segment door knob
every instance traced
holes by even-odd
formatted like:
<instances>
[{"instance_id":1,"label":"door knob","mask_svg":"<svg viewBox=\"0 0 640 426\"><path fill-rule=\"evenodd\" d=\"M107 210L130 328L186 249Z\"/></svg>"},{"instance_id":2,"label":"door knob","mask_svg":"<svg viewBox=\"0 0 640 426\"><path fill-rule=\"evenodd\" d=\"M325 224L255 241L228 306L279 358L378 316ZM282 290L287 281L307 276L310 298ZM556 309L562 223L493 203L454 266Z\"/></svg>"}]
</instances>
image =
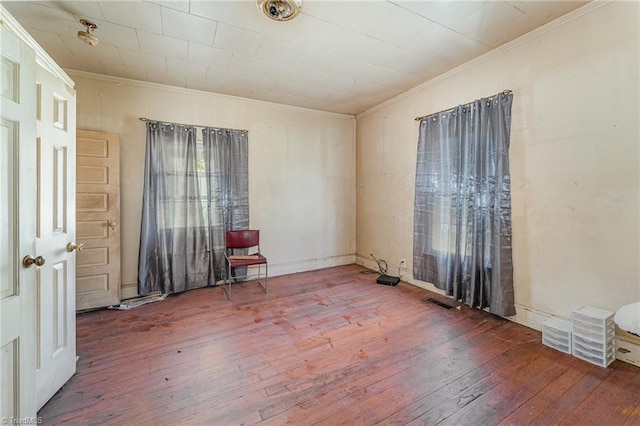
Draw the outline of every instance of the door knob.
<instances>
[{"instance_id":1,"label":"door knob","mask_svg":"<svg viewBox=\"0 0 640 426\"><path fill-rule=\"evenodd\" d=\"M110 226L112 230L116 230L115 229L117 225L118 224L114 221L115 222L110 222L109 225Z\"/></svg>"},{"instance_id":2,"label":"door knob","mask_svg":"<svg viewBox=\"0 0 640 426\"><path fill-rule=\"evenodd\" d=\"M84 245L82 244L76 245L76 244L72 242L67 245L67 251L69 252L73 252L74 250L81 251L84 249Z\"/></svg>"},{"instance_id":3,"label":"door knob","mask_svg":"<svg viewBox=\"0 0 640 426\"><path fill-rule=\"evenodd\" d=\"M39 267L43 266L45 264L46 260L43 256L38 256L34 258L29 255L27 255L23 258L22 262L24 266L24 267L28 268L34 265L38 266Z\"/></svg>"}]
</instances>

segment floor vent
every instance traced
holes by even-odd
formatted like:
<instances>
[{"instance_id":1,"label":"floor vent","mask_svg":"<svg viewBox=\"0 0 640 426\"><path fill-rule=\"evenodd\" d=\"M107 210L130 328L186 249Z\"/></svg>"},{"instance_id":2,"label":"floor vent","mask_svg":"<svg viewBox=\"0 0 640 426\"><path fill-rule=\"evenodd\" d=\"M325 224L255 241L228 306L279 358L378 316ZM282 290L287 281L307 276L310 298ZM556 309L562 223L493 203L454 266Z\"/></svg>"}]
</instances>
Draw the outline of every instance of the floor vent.
<instances>
[{"instance_id":1,"label":"floor vent","mask_svg":"<svg viewBox=\"0 0 640 426\"><path fill-rule=\"evenodd\" d=\"M447 309L451 309L454 307L452 306L447 304L432 298L428 298L424 300L425 303L429 303L434 304L442 308Z\"/></svg>"}]
</instances>

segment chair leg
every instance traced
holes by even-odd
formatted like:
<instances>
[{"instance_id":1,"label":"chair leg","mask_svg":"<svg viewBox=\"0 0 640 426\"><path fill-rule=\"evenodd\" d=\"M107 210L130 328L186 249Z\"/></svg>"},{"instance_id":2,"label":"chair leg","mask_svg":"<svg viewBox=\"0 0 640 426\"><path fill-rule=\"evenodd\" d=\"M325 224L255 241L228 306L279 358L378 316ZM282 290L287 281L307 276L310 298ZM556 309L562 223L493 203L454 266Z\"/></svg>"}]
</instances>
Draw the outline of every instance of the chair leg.
<instances>
[{"instance_id":1,"label":"chair leg","mask_svg":"<svg viewBox=\"0 0 640 426\"><path fill-rule=\"evenodd\" d=\"M264 284L261 280L260 282L260 273L261 265L258 265L258 282L264 289L266 294L267 292L268 294L268 265L269 264L265 263L265 273Z\"/></svg>"},{"instance_id":2,"label":"chair leg","mask_svg":"<svg viewBox=\"0 0 640 426\"><path fill-rule=\"evenodd\" d=\"M231 268L229 263L225 261L225 275L223 283L223 288L225 292L226 296L228 300L231 300L231 283L230 279L231 273ZM228 289L227 291L227 284L229 288Z\"/></svg>"},{"instance_id":3,"label":"chair leg","mask_svg":"<svg viewBox=\"0 0 640 426\"><path fill-rule=\"evenodd\" d=\"M227 262L225 266L225 274L223 284L223 288L228 300L231 300L231 279L232 281L231 272L231 265ZM261 265L257 265L258 267L258 273L257 278L258 282L264 289L266 294L268 291L268 264L265 264L265 275L264 284L260 279ZM247 273L247 278L249 275Z\"/></svg>"}]
</instances>

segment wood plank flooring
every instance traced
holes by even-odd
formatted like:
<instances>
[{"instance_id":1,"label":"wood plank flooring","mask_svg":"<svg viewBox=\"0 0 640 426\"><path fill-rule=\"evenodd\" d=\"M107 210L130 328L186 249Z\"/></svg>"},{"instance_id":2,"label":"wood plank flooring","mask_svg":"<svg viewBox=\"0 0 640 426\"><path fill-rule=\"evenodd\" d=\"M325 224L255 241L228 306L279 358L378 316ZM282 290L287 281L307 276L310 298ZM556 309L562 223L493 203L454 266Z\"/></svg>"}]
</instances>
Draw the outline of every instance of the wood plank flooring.
<instances>
[{"instance_id":1,"label":"wood plank flooring","mask_svg":"<svg viewBox=\"0 0 640 426\"><path fill-rule=\"evenodd\" d=\"M232 301L227 301L221 287L195 290L127 311L105 310L78 315L78 372L39 412L44 424L194 424L231 425L246 424L467 425L640 425L640 368L616 361L606 370L541 345L541 333L484 312L463 307L448 310L424 300L431 298L454 305L449 299L404 283L391 287L375 284L376 275L355 265L271 278L267 296L255 281L234 285Z\"/></svg>"}]
</instances>

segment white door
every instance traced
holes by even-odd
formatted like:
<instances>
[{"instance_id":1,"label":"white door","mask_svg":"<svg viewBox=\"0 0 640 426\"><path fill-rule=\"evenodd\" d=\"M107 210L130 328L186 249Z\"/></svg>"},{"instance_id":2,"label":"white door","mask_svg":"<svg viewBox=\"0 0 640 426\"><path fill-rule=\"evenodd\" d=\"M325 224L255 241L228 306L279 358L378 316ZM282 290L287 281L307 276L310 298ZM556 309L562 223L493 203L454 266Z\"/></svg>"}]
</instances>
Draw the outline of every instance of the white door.
<instances>
[{"instance_id":1,"label":"white door","mask_svg":"<svg viewBox=\"0 0 640 426\"><path fill-rule=\"evenodd\" d=\"M75 151L75 90L38 65L36 69L37 91L37 145L36 149L38 165L36 252L48 260L39 270L37 284L38 332L36 383L37 408L41 408L76 371L75 307L76 303L76 252L74 248L76 234Z\"/></svg>"},{"instance_id":2,"label":"white door","mask_svg":"<svg viewBox=\"0 0 640 426\"><path fill-rule=\"evenodd\" d=\"M38 255L35 244L36 216L36 129L34 117L36 113L35 92L35 52L0 24L1 75L0 80L0 268L0 418L6 424L11 419L33 418L37 411L35 397L36 345L36 265L26 268L21 260L27 256L35 259Z\"/></svg>"}]
</instances>

